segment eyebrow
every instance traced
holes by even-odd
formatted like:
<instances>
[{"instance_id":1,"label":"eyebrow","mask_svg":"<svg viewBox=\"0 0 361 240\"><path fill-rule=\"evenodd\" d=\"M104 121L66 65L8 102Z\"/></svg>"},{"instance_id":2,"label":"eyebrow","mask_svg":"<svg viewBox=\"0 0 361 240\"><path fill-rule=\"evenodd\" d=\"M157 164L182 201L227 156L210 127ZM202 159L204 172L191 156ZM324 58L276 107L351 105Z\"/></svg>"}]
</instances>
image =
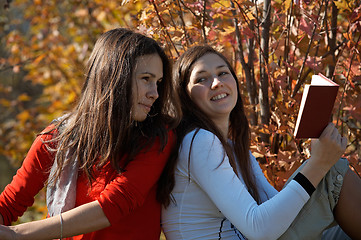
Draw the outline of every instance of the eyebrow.
<instances>
[{"instance_id":1,"label":"eyebrow","mask_svg":"<svg viewBox=\"0 0 361 240\"><path fill-rule=\"evenodd\" d=\"M136 75L148 75L146 74L151 75L152 78L156 78L156 75L152 73L148 72L141 72ZM157 80L163 80L164 77L162 75L162 77Z\"/></svg>"},{"instance_id":2,"label":"eyebrow","mask_svg":"<svg viewBox=\"0 0 361 240\"><path fill-rule=\"evenodd\" d=\"M140 75L144 75L148 74L155 78L156 77L155 74L154 74L150 72L141 72L137 74Z\"/></svg>"},{"instance_id":3,"label":"eyebrow","mask_svg":"<svg viewBox=\"0 0 361 240\"><path fill-rule=\"evenodd\" d=\"M217 69L221 69L219 68L227 67L228 69L228 66L223 64L224 65L220 65L215 68ZM196 74L201 74L207 71L203 70L199 70L201 71L196 72Z\"/></svg>"}]
</instances>

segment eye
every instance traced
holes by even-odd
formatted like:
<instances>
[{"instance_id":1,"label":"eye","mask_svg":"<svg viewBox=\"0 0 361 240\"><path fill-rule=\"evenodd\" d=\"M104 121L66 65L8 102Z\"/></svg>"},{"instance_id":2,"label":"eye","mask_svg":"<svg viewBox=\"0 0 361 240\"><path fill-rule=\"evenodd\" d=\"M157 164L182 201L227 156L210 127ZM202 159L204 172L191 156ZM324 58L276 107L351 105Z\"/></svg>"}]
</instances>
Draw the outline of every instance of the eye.
<instances>
[{"instance_id":1,"label":"eye","mask_svg":"<svg viewBox=\"0 0 361 240\"><path fill-rule=\"evenodd\" d=\"M196 79L195 83L201 83L207 80L208 79L204 77L200 77Z\"/></svg>"},{"instance_id":2,"label":"eye","mask_svg":"<svg viewBox=\"0 0 361 240\"><path fill-rule=\"evenodd\" d=\"M223 71L219 73L218 76L223 76L229 74L229 72L225 71Z\"/></svg>"},{"instance_id":3,"label":"eye","mask_svg":"<svg viewBox=\"0 0 361 240\"><path fill-rule=\"evenodd\" d=\"M140 79L147 81L149 81L150 77L148 76L144 76Z\"/></svg>"},{"instance_id":4,"label":"eye","mask_svg":"<svg viewBox=\"0 0 361 240\"><path fill-rule=\"evenodd\" d=\"M157 84L159 85L163 80L163 78L161 78L157 80Z\"/></svg>"}]
</instances>

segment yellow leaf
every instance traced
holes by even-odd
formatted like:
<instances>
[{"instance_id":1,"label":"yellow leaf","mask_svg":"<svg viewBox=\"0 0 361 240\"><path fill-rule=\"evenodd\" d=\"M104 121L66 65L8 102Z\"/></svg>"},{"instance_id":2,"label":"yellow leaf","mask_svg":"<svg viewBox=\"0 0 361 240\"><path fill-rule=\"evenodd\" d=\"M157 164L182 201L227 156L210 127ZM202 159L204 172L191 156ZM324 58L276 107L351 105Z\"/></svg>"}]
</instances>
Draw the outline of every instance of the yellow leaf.
<instances>
[{"instance_id":1,"label":"yellow leaf","mask_svg":"<svg viewBox=\"0 0 361 240\"><path fill-rule=\"evenodd\" d=\"M11 106L11 102L9 100L5 99L0 99L0 104L4 106L5 107L10 107Z\"/></svg>"},{"instance_id":2,"label":"yellow leaf","mask_svg":"<svg viewBox=\"0 0 361 240\"><path fill-rule=\"evenodd\" d=\"M144 7L142 3L141 2L137 2L135 5L135 8L137 12L142 10Z\"/></svg>"},{"instance_id":3,"label":"yellow leaf","mask_svg":"<svg viewBox=\"0 0 361 240\"><path fill-rule=\"evenodd\" d=\"M339 1L334 1L334 3L339 10L342 11L349 10L349 8L347 0L337 0Z\"/></svg>"},{"instance_id":4,"label":"yellow leaf","mask_svg":"<svg viewBox=\"0 0 361 240\"><path fill-rule=\"evenodd\" d=\"M226 34L230 34L234 33L235 29L233 26L228 26L224 28L224 33Z\"/></svg>"},{"instance_id":5,"label":"yellow leaf","mask_svg":"<svg viewBox=\"0 0 361 240\"><path fill-rule=\"evenodd\" d=\"M291 3L291 1L293 0L285 0L284 4L285 8L285 12L289 11L288 10L291 6L292 1Z\"/></svg>"},{"instance_id":6,"label":"yellow leaf","mask_svg":"<svg viewBox=\"0 0 361 240\"><path fill-rule=\"evenodd\" d=\"M251 21L249 20L254 20L255 18L255 11L253 10L251 11L247 11L246 15L248 20ZM256 9L254 7L251 9Z\"/></svg>"},{"instance_id":7,"label":"yellow leaf","mask_svg":"<svg viewBox=\"0 0 361 240\"><path fill-rule=\"evenodd\" d=\"M67 99L66 100L68 101L65 101L69 104L74 103L77 97L77 94L74 92L70 92L68 95Z\"/></svg>"},{"instance_id":8,"label":"yellow leaf","mask_svg":"<svg viewBox=\"0 0 361 240\"><path fill-rule=\"evenodd\" d=\"M19 101L29 101L30 99L30 97L26 94L21 94L18 98Z\"/></svg>"},{"instance_id":9,"label":"yellow leaf","mask_svg":"<svg viewBox=\"0 0 361 240\"><path fill-rule=\"evenodd\" d=\"M217 1L215 3L211 4L211 8L213 9L221 7L223 8L227 8L231 7L231 1L227 0L221 0Z\"/></svg>"},{"instance_id":10,"label":"yellow leaf","mask_svg":"<svg viewBox=\"0 0 361 240\"><path fill-rule=\"evenodd\" d=\"M24 122L28 120L31 116L29 112L30 111L24 111L22 112L17 115L17 119L21 121L22 122Z\"/></svg>"},{"instance_id":11,"label":"yellow leaf","mask_svg":"<svg viewBox=\"0 0 361 240\"><path fill-rule=\"evenodd\" d=\"M283 0L275 0L275 2L279 4L283 4Z\"/></svg>"},{"instance_id":12,"label":"yellow leaf","mask_svg":"<svg viewBox=\"0 0 361 240\"><path fill-rule=\"evenodd\" d=\"M40 55L35 59L33 63L36 64L38 64L45 56L45 54L42 54Z\"/></svg>"}]
</instances>

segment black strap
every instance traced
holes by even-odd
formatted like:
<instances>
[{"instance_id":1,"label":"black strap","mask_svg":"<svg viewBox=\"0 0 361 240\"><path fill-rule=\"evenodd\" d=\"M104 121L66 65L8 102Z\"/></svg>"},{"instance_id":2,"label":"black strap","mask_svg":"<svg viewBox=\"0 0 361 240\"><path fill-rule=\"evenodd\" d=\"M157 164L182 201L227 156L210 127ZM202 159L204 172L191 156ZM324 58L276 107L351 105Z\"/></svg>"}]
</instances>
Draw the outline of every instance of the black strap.
<instances>
[{"instance_id":1,"label":"black strap","mask_svg":"<svg viewBox=\"0 0 361 240\"><path fill-rule=\"evenodd\" d=\"M297 181L306 191L311 197L312 194L316 189L312 184L303 174L299 172L294 178L293 180Z\"/></svg>"}]
</instances>

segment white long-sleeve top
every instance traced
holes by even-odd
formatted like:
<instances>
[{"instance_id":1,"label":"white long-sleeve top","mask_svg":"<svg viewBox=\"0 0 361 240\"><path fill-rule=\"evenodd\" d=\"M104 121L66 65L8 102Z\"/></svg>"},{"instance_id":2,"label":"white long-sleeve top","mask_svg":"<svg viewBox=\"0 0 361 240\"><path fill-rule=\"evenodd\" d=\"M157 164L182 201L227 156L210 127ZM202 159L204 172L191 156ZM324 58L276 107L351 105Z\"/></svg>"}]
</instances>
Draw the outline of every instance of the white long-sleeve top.
<instances>
[{"instance_id":1,"label":"white long-sleeve top","mask_svg":"<svg viewBox=\"0 0 361 240\"><path fill-rule=\"evenodd\" d=\"M247 190L243 180L237 177L230 164L219 139L211 132L201 129L196 135L192 145L191 154L189 155L192 139L196 131L189 132L184 138L179 153L178 161L175 171L175 179L176 183L172 193L177 202L162 210L162 226L167 240L191 239L277 239L285 232L309 198L308 194L300 184L293 180L281 191L279 192L270 185L265 177L254 156L250 153L252 168L256 178L256 183L261 196L262 204L258 205Z\"/></svg>"}]
</instances>

